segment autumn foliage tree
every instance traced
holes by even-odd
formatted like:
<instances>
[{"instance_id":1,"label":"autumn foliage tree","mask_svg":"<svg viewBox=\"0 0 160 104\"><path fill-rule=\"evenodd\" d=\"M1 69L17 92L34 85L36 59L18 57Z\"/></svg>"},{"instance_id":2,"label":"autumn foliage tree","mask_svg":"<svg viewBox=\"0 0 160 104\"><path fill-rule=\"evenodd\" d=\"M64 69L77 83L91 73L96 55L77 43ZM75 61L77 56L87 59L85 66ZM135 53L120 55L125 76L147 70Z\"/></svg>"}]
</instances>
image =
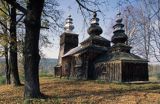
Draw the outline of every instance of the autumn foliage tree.
<instances>
[{"instance_id":1,"label":"autumn foliage tree","mask_svg":"<svg viewBox=\"0 0 160 104\"><path fill-rule=\"evenodd\" d=\"M12 76L12 81L15 86L21 85L19 77L18 67L17 58L17 42L16 25L16 14L17 16L16 12L16 8L14 6L10 6L4 1L2 0L0 1L1 5L0 12L4 14L2 17L0 24L1 24L3 32L5 35L2 36L6 44L5 43L4 49L4 53L6 61L6 75L7 83L10 84L10 73ZM16 2L15 0L14 2ZM9 52L9 56L8 54Z\"/></svg>"},{"instance_id":2,"label":"autumn foliage tree","mask_svg":"<svg viewBox=\"0 0 160 104\"><path fill-rule=\"evenodd\" d=\"M3 48L1 52L0 51L2 58L4 55L5 59L5 72L6 80L6 84L11 84L11 80L10 75L11 77L11 72L9 66L9 27L8 29L9 19L10 11L7 3L3 1L0 1L0 7L1 5L0 12L0 31L1 29L0 35L0 39L1 43L0 44L2 47Z\"/></svg>"}]
</instances>

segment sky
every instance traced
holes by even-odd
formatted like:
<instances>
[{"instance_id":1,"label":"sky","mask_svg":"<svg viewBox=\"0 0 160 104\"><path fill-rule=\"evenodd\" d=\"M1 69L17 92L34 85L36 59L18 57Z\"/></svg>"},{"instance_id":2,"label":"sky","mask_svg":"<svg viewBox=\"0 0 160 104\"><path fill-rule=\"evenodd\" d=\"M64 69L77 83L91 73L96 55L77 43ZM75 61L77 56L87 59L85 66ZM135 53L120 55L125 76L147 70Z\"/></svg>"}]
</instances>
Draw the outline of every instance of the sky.
<instances>
[{"instance_id":1,"label":"sky","mask_svg":"<svg viewBox=\"0 0 160 104\"><path fill-rule=\"evenodd\" d=\"M79 42L81 42L89 36L87 33L88 26L86 25L84 25L84 19L78 7L78 5L75 0L58 0L59 4L60 4L59 8L64 12L63 17L64 20L63 20L65 23L65 20L68 16L70 13L73 19L73 23L75 28L73 31L75 31L73 32L79 34ZM100 10L101 9L103 13L103 15L100 13L99 12L97 17L100 19L100 25L103 30L103 33L100 35L110 40L111 38L113 30L112 27L113 24L112 24L116 15L120 9L121 6L118 6L118 4L120 0L108 0L108 3L105 5L101 6ZM59 43L60 39L58 35L57 37L54 38L53 42L53 46L51 47L44 47L43 46L42 51L46 58L58 58L59 50ZM87 22L89 23L89 22L92 17L92 15L90 15L89 18L86 19ZM51 34L53 34L52 32ZM61 35L60 33L59 35Z\"/></svg>"}]
</instances>

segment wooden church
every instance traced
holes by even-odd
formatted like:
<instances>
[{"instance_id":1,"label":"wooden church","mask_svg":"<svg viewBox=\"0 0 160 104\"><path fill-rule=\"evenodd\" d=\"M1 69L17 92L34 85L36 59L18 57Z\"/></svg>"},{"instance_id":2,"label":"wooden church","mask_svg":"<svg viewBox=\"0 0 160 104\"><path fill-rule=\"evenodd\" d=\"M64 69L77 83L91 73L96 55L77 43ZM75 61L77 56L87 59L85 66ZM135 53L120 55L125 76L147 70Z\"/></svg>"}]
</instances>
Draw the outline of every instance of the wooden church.
<instances>
[{"instance_id":1,"label":"wooden church","mask_svg":"<svg viewBox=\"0 0 160 104\"><path fill-rule=\"evenodd\" d=\"M74 33L73 30L74 28L71 16L69 16L66 20L65 26L64 27L65 31L64 32L60 37L60 48L58 62L57 66L55 68L55 74L56 76L65 77L72 79L83 80L91 80L100 79L104 80L108 82L116 81L120 82L139 81L148 81L148 61L139 57L139 56L130 53L131 46L127 46L126 42L128 38L123 28L124 28L124 24L122 24L122 18L120 12L117 16L116 23L113 27L114 31L113 30L113 35L110 41L99 35L103 33L103 29L99 26L99 20L96 13L94 13L93 17L90 22L90 26L88 29L89 38L88 38L79 44L78 39L78 34ZM112 41L113 45L111 47L111 43Z\"/></svg>"}]
</instances>

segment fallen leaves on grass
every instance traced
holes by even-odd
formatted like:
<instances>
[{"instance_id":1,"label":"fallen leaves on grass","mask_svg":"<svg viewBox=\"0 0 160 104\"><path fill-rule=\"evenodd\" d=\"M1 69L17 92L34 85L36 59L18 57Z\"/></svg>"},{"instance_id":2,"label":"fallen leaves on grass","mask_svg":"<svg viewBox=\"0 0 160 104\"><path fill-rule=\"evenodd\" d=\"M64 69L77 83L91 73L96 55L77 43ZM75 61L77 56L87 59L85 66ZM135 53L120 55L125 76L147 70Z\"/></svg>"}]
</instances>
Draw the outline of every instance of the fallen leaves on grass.
<instances>
[{"instance_id":1,"label":"fallen leaves on grass","mask_svg":"<svg viewBox=\"0 0 160 104\"><path fill-rule=\"evenodd\" d=\"M95 81L83 81L63 80L51 78L42 78L40 79L41 85L41 92L50 97L46 99L32 99L28 102L31 104L82 104L80 103L87 104L138 104L136 103L145 104L155 104L160 103L160 84L156 83L140 84L133 84L103 83L98 83ZM21 104L24 102L23 95L23 86L19 87L14 87L10 85L2 85L4 86L0 86L0 104Z\"/></svg>"}]
</instances>

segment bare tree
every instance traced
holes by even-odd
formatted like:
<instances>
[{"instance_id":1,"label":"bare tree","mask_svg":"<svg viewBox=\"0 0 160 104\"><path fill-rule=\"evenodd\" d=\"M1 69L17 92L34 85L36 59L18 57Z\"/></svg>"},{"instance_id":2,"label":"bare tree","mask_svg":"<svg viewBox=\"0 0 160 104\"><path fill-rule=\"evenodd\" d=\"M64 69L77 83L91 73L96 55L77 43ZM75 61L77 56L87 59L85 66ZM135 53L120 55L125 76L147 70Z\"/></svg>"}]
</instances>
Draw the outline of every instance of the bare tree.
<instances>
[{"instance_id":1,"label":"bare tree","mask_svg":"<svg viewBox=\"0 0 160 104\"><path fill-rule=\"evenodd\" d=\"M126 32L129 38L128 44L132 45L133 47L132 52L133 52L144 57L145 59L150 60L155 60L159 61L159 38L160 40L159 35L158 22L159 21L158 18L159 8L157 4L158 4L158 1L154 1L140 0L142 1L137 1L138 8L130 3L129 2L129 6L125 7L124 8L124 15L126 30Z\"/></svg>"}]
</instances>

